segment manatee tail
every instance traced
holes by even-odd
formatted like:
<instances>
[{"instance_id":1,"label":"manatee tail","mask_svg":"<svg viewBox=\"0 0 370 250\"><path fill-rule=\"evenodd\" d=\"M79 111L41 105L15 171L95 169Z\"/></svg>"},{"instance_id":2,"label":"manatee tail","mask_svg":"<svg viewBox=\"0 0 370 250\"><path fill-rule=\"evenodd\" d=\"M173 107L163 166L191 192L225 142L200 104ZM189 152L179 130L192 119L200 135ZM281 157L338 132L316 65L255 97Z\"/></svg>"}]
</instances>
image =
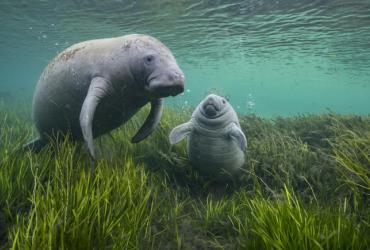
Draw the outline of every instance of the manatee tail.
<instances>
[{"instance_id":1,"label":"manatee tail","mask_svg":"<svg viewBox=\"0 0 370 250\"><path fill-rule=\"evenodd\" d=\"M19 150L20 151L30 151L35 153L39 153L48 143L48 141L44 139L40 138L37 138L33 140L22 146Z\"/></svg>"}]
</instances>

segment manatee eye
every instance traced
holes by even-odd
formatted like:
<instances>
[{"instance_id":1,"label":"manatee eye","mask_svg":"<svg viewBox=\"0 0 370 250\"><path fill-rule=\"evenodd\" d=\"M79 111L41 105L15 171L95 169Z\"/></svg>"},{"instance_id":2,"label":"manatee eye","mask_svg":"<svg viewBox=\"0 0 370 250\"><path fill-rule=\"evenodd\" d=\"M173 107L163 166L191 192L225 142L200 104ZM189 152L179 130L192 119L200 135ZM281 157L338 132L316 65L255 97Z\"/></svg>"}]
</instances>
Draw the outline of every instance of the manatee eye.
<instances>
[{"instance_id":1,"label":"manatee eye","mask_svg":"<svg viewBox=\"0 0 370 250\"><path fill-rule=\"evenodd\" d=\"M224 99L222 99L222 103L225 104L226 102L226 100Z\"/></svg>"},{"instance_id":2,"label":"manatee eye","mask_svg":"<svg viewBox=\"0 0 370 250\"><path fill-rule=\"evenodd\" d=\"M146 64L150 65L154 60L154 56L153 55L149 55L145 57L144 60Z\"/></svg>"}]
</instances>

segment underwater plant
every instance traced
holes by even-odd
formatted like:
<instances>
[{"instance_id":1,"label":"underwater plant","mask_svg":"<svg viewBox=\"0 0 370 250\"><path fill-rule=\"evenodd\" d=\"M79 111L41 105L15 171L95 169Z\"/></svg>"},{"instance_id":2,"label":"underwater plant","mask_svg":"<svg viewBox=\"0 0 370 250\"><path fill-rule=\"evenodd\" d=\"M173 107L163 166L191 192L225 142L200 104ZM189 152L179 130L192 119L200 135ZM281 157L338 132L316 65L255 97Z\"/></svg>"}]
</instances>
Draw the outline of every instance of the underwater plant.
<instances>
[{"instance_id":1,"label":"underwater plant","mask_svg":"<svg viewBox=\"0 0 370 250\"><path fill-rule=\"evenodd\" d=\"M185 122L191 115L190 111L179 112L171 108L167 109L158 128L147 140L135 145L130 143L130 139L145 118L149 107L142 110L127 125L96 141L98 161L92 166L88 153L78 145L66 139L63 143L50 145L37 154L16 152L17 148L33 136L32 123L28 118L30 110L21 103L18 107L1 104L0 112L0 249L199 249L368 249L370 245L369 233L370 229L369 186L369 173L370 117L347 116L331 113L327 114L268 119L252 115L240 115L240 125L250 141L240 179L221 184L206 178L189 163L186 153L186 146L183 142L172 148L167 135L175 125Z\"/></svg>"}]
</instances>

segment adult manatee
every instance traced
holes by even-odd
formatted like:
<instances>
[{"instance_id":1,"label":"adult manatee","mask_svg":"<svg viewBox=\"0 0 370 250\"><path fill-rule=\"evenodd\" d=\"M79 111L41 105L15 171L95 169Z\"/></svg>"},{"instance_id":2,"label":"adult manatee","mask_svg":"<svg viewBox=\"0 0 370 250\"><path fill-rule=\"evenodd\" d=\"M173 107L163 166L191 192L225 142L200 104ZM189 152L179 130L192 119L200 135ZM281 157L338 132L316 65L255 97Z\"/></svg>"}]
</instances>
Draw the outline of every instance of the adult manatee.
<instances>
[{"instance_id":1,"label":"adult manatee","mask_svg":"<svg viewBox=\"0 0 370 250\"><path fill-rule=\"evenodd\" d=\"M227 175L234 175L238 173L244 163L244 151L247 145L247 141L245 136L240 127L237 115L231 105L223 97L212 94L206 97L197 107L193 113L190 121L174 128L169 135L170 143L174 144L187 137L187 149L190 162L204 174L218 178L223 178Z\"/></svg>"},{"instance_id":2,"label":"adult manatee","mask_svg":"<svg viewBox=\"0 0 370 250\"><path fill-rule=\"evenodd\" d=\"M84 139L93 158L95 158L93 139L118 127L130 119L142 107L149 102L151 103L151 110L146 120L132 140L134 144L147 137L153 130L159 122L162 114L163 97L174 96L184 91L184 75L170 50L158 40L150 36L137 34L133 34L119 37L86 41L71 46L55 57L45 68L37 84L33 99L33 118L40 137L24 146L37 152L41 150L49 141L57 136L69 134L74 141Z\"/></svg>"}]
</instances>

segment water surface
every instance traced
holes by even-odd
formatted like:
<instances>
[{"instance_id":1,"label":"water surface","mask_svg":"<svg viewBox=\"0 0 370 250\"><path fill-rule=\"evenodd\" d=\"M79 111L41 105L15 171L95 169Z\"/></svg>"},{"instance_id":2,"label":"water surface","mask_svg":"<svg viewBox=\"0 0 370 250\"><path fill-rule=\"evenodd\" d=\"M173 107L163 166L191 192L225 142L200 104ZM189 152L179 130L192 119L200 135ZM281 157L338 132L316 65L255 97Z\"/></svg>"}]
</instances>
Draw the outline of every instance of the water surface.
<instances>
[{"instance_id":1,"label":"water surface","mask_svg":"<svg viewBox=\"0 0 370 250\"><path fill-rule=\"evenodd\" d=\"M292 0L274 1L270 0L230 1L172 1L158 0L126 1L120 0L90 1L3 0L0 9L0 72L2 77L0 83L0 92L4 93L11 92L14 97L30 97L40 74L46 65L56 54L72 44L83 40L124 35L130 33L143 33L155 36L164 42L174 53L187 78L186 90L182 96L167 99L167 103L178 106L195 105L210 91L228 96L235 109L242 113L254 113L265 116L276 115L288 115L332 111L343 113L370 114L370 0L324 0L320 1Z\"/></svg>"}]
</instances>

